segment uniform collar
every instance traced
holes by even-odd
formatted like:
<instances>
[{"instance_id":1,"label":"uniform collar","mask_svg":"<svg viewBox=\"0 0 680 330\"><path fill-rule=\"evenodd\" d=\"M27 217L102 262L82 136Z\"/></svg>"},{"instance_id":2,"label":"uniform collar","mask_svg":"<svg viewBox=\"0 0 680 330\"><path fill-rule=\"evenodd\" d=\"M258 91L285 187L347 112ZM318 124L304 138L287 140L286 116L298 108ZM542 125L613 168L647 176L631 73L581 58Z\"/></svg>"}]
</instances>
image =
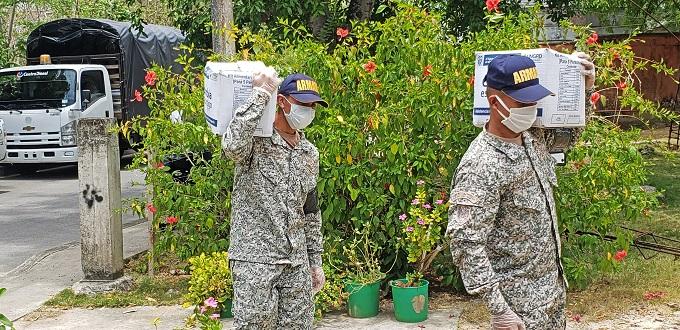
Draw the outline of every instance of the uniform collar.
<instances>
[{"instance_id":1,"label":"uniform collar","mask_svg":"<svg viewBox=\"0 0 680 330\"><path fill-rule=\"evenodd\" d=\"M525 146L520 146L516 144L507 142L500 139L496 137L487 131L485 126L482 133L483 141L496 149L504 154L508 157L513 161L517 160L520 157L525 154L525 148L531 148L533 143L533 139L529 133L525 131L522 134L523 141Z\"/></svg>"},{"instance_id":2,"label":"uniform collar","mask_svg":"<svg viewBox=\"0 0 680 330\"><path fill-rule=\"evenodd\" d=\"M298 150L302 150L307 152L311 151L312 147L311 143L307 140L303 132L299 132L300 136L300 140L298 144L294 148L289 145L277 131L278 130L274 129L271 138L272 143L288 149Z\"/></svg>"}]
</instances>

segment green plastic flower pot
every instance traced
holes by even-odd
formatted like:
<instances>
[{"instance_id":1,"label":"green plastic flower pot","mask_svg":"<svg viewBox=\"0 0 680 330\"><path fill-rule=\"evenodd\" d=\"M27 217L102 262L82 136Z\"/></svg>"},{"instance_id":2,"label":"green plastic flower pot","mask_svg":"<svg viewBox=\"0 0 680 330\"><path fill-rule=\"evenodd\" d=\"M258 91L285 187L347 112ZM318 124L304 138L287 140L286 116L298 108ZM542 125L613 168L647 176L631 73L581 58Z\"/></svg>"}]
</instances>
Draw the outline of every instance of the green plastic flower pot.
<instances>
[{"instance_id":1,"label":"green plastic flower pot","mask_svg":"<svg viewBox=\"0 0 680 330\"><path fill-rule=\"evenodd\" d=\"M406 283L407 279L400 279L389 282L391 286L395 318L400 322L415 323L424 321L428 318L429 300L428 290L429 282L421 279L420 286L414 287L401 287L394 284L397 282Z\"/></svg>"},{"instance_id":2,"label":"green plastic flower pot","mask_svg":"<svg viewBox=\"0 0 680 330\"><path fill-rule=\"evenodd\" d=\"M232 307L232 299L228 299L223 302L222 307L220 313L220 318L222 319L226 319L233 318Z\"/></svg>"},{"instance_id":3,"label":"green plastic flower pot","mask_svg":"<svg viewBox=\"0 0 680 330\"><path fill-rule=\"evenodd\" d=\"M355 318L367 318L376 316L379 312L379 305L380 287L381 281L377 281L370 284L362 284L350 282L345 284L345 292L349 293L349 296L347 304L349 316Z\"/></svg>"}]
</instances>

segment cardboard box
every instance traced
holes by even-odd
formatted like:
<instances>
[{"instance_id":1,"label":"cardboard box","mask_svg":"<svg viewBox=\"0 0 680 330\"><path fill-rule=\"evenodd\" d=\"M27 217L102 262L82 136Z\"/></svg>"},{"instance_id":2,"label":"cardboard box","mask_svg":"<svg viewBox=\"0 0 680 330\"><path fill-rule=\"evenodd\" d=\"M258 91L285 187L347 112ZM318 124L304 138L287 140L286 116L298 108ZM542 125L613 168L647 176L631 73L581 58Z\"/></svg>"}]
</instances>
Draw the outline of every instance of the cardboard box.
<instances>
[{"instance_id":1,"label":"cardboard box","mask_svg":"<svg viewBox=\"0 0 680 330\"><path fill-rule=\"evenodd\" d=\"M215 134L221 135L225 133L235 111L249 99L253 91L252 85L253 73L265 67L265 63L259 62L242 61L234 63L208 62L205 67L204 74L204 90L205 94L204 105L205 118L208 125ZM268 137L272 135L276 109L276 92L274 92L264 111L256 130L253 136Z\"/></svg>"},{"instance_id":2,"label":"cardboard box","mask_svg":"<svg viewBox=\"0 0 680 330\"><path fill-rule=\"evenodd\" d=\"M540 84L552 91L556 96L549 96L538 102L538 117L533 126L546 128L563 127L578 127L585 126L585 79L582 73L582 67L577 57L545 48L537 49L505 51L476 52L473 116L473 124L478 127L483 127L489 118L489 106L486 94L486 88L483 84L483 80L487 73L489 63L496 57L502 54L516 54L530 57L536 64L539 75Z\"/></svg>"}]
</instances>

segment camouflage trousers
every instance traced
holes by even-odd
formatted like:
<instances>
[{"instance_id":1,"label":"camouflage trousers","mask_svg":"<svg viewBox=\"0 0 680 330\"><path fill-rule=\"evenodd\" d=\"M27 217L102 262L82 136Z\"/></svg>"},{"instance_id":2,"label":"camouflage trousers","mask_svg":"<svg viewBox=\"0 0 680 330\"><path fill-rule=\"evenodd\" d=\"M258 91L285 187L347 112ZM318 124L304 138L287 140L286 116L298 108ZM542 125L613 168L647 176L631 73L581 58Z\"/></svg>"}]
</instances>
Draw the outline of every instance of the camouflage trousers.
<instances>
[{"instance_id":1,"label":"camouflage trousers","mask_svg":"<svg viewBox=\"0 0 680 330\"><path fill-rule=\"evenodd\" d=\"M297 266L257 263L231 260L230 265L233 278L234 300L233 304L234 324L235 329L256 329L260 330L273 329L312 329L314 310L310 270L308 265L301 265Z\"/></svg>"},{"instance_id":2,"label":"camouflage trousers","mask_svg":"<svg viewBox=\"0 0 680 330\"><path fill-rule=\"evenodd\" d=\"M524 322L527 330L547 330L566 329L566 323L565 311L566 305L566 294L565 285L561 276L556 271L554 276L547 276L527 285L527 283L507 283L501 284L501 290L511 308Z\"/></svg>"}]
</instances>

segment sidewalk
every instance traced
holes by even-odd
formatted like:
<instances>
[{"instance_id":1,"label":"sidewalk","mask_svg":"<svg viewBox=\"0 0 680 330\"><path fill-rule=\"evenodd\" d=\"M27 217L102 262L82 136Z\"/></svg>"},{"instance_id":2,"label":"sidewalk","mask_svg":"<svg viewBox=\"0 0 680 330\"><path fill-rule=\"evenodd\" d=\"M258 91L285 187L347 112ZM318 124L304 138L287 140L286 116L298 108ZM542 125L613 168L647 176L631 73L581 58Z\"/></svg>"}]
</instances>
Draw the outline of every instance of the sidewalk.
<instances>
[{"instance_id":1,"label":"sidewalk","mask_svg":"<svg viewBox=\"0 0 680 330\"><path fill-rule=\"evenodd\" d=\"M11 320L16 320L37 309L54 295L83 278L80 259L81 255L79 242L72 242L46 251L29 259L21 265L0 278L0 286L8 290L0 299L0 304L3 313ZM148 224L143 222L123 229L124 251L124 257L127 258L148 250ZM16 327L21 330L24 327Z\"/></svg>"},{"instance_id":2,"label":"sidewalk","mask_svg":"<svg viewBox=\"0 0 680 330\"><path fill-rule=\"evenodd\" d=\"M15 323L16 329L27 330L64 330L79 329L88 330L92 329L103 330L140 330L147 329L170 330L184 327L183 319L191 313L191 309L184 309L179 306L154 307L144 306L139 307L108 309L75 309L64 311L57 311L57 315L48 315L35 321L23 320ZM377 317L365 319L353 319L343 314L336 313L328 315L322 320L317 323L315 329L324 330L343 329L347 330L352 329L399 330L414 329L457 329L457 321L461 311L453 310L431 311L428 320L421 323L411 324L396 322L391 311L382 311ZM233 320L224 320L224 329L232 329ZM160 318L157 329L153 324L155 318Z\"/></svg>"}]
</instances>

